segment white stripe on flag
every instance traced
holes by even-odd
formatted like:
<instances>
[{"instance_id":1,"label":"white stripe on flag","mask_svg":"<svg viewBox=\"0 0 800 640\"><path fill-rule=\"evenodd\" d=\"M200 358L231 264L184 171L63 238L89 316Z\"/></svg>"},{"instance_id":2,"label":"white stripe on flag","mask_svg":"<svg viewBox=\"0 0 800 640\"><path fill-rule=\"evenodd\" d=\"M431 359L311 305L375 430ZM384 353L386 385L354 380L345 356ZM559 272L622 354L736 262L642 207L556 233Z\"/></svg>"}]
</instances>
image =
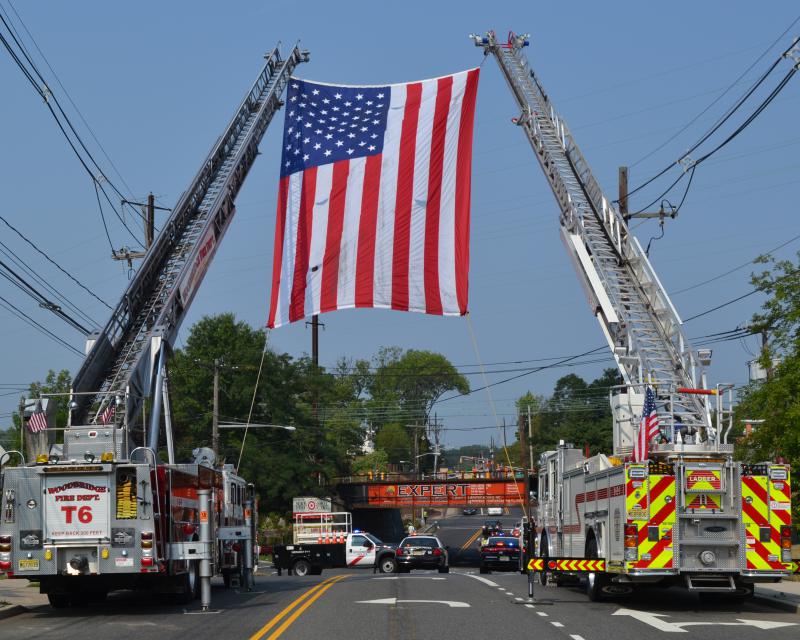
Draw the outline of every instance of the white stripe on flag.
<instances>
[{"instance_id":1,"label":"white stripe on flag","mask_svg":"<svg viewBox=\"0 0 800 640\"><path fill-rule=\"evenodd\" d=\"M323 261L325 253L328 219L333 169L334 164L327 164L317 167L315 191L311 225L311 239L308 269L306 276L307 282L305 304L305 315L319 314L323 267Z\"/></svg>"},{"instance_id":2,"label":"white stripe on flag","mask_svg":"<svg viewBox=\"0 0 800 640\"><path fill-rule=\"evenodd\" d=\"M462 72L454 75L450 106L447 122L447 130L445 142L440 211L439 240L439 278L441 302L445 314L460 314L456 292L455 227L456 155L457 157L461 115L461 103L465 90L468 72Z\"/></svg>"},{"instance_id":3,"label":"white stripe on flag","mask_svg":"<svg viewBox=\"0 0 800 640\"><path fill-rule=\"evenodd\" d=\"M339 273L337 291L337 308L354 308L355 302L356 268L358 253L359 227L360 223L366 159L362 157L350 161L345 202L341 244L341 252L339 258Z\"/></svg>"},{"instance_id":4,"label":"white stripe on flag","mask_svg":"<svg viewBox=\"0 0 800 640\"><path fill-rule=\"evenodd\" d=\"M392 272L394 237L394 228L399 152L403 119L407 92L406 85L393 85L391 89L391 100L387 120L387 127L384 135L379 200L376 230L374 269L374 307L391 308L392 294Z\"/></svg>"},{"instance_id":5,"label":"white stripe on flag","mask_svg":"<svg viewBox=\"0 0 800 640\"><path fill-rule=\"evenodd\" d=\"M414 170L413 193L411 207L411 214L408 277L409 281L409 294L408 299L409 311L426 312L426 304L424 272L426 223L426 209L428 202L428 190L431 144L438 80L429 80L422 83L422 93L416 137Z\"/></svg>"},{"instance_id":6,"label":"white stripe on flag","mask_svg":"<svg viewBox=\"0 0 800 640\"><path fill-rule=\"evenodd\" d=\"M287 197L287 216L283 247L283 262L281 274L278 303L278 310L276 314L275 325L277 326L288 323L295 264L298 223L300 207L303 172L298 172L290 176Z\"/></svg>"}]
</instances>

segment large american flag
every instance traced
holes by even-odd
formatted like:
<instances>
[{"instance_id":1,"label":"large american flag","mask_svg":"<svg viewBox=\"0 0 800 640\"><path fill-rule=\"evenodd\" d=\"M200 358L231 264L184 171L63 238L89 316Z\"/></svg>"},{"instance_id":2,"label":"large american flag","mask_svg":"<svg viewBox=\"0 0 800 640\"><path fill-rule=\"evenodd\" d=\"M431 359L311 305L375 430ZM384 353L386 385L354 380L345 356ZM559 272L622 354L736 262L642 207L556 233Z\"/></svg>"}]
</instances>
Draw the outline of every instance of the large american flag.
<instances>
[{"instance_id":1,"label":"large american flag","mask_svg":"<svg viewBox=\"0 0 800 640\"><path fill-rule=\"evenodd\" d=\"M32 433L37 433L46 430L48 426L45 412L42 409L41 405L37 404L36 408L31 414L28 421L28 430Z\"/></svg>"},{"instance_id":2,"label":"large american flag","mask_svg":"<svg viewBox=\"0 0 800 640\"><path fill-rule=\"evenodd\" d=\"M376 307L443 315L464 315L467 310L471 155L473 123L479 68L452 75L413 83L382 86L346 86L325 84L292 78L288 88L275 237L272 290L268 326L277 327L312 315L343 308Z\"/></svg>"},{"instance_id":3,"label":"large american flag","mask_svg":"<svg viewBox=\"0 0 800 640\"><path fill-rule=\"evenodd\" d=\"M659 434L659 420L656 411L655 395L652 388L648 386L645 392L645 401L643 406L643 410L634 448L634 462L641 462L647 460L649 456L649 442Z\"/></svg>"}]
</instances>

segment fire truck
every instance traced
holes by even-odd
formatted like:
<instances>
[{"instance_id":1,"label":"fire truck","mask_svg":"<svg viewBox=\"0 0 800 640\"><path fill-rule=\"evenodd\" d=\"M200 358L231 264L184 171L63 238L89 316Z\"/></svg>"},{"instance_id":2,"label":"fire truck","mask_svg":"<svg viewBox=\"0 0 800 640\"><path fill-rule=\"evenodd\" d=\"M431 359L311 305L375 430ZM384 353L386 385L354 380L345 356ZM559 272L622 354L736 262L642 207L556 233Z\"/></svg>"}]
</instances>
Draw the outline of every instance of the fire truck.
<instances>
[{"instance_id":1,"label":"fire truck","mask_svg":"<svg viewBox=\"0 0 800 640\"><path fill-rule=\"evenodd\" d=\"M538 471L537 501L532 513L535 523L535 554L527 568L539 571L542 582L562 583L585 575L588 595L592 600L629 593L638 584L678 584L702 594L715 593L744 597L752 593L754 583L779 581L798 569L791 557L791 471L787 465L769 461L749 465L734 459L734 446L728 441L733 424L733 385L708 386L705 369L711 361L709 350L694 350L685 337L680 318L637 239L629 231L627 218L605 197L563 119L559 116L522 50L529 44L528 36L511 33L504 43L491 31L486 36L472 35L473 43L495 58L521 111L514 121L524 132L560 206L560 235L625 383L609 392L613 418L613 453L588 456L567 442L541 455ZM646 397L650 396L648 412L660 425L643 462L631 461Z\"/></svg>"},{"instance_id":2,"label":"fire truck","mask_svg":"<svg viewBox=\"0 0 800 640\"><path fill-rule=\"evenodd\" d=\"M202 586L204 608L210 598L210 575L221 575L226 584L250 586L254 564L255 518L254 489L229 465L218 465L212 450L199 447L191 463L175 462L166 372L169 349L234 214L234 201L258 153L258 146L275 113L282 107L281 95L295 66L308 60L308 53L295 47L284 57L277 47L269 54L259 75L174 209L103 329L88 336L85 359L73 382L63 443L52 447L44 438L33 460L26 461L22 452L7 452L0 465L16 454L18 466L6 465L0 475L0 569L8 578L36 580L54 608L105 596L110 589L142 588L176 594L187 602L195 597ZM160 441L166 440L165 463L159 453Z\"/></svg>"}]
</instances>

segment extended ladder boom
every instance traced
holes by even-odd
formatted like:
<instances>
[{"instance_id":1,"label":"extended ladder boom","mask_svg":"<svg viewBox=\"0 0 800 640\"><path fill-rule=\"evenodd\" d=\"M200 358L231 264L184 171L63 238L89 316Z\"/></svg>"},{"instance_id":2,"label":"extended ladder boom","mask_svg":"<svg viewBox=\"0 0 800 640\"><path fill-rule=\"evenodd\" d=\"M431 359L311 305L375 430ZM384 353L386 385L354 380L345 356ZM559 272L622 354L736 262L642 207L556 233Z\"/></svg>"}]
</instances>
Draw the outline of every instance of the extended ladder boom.
<instances>
[{"instance_id":1,"label":"extended ladder boom","mask_svg":"<svg viewBox=\"0 0 800 640\"><path fill-rule=\"evenodd\" d=\"M258 146L274 115L282 105L280 97L295 66L308 60L308 54L295 46L284 60L277 47L267 57L264 67L222 136L214 146L187 190L182 196L112 314L104 329L91 335L87 342L87 356L73 383L73 398L78 407L72 414L73 423L95 422L115 395L127 398L126 425L135 420L141 410L143 399L150 394L155 364L164 342L171 345L235 211L234 201L258 153Z\"/></svg>"},{"instance_id":2,"label":"extended ladder boom","mask_svg":"<svg viewBox=\"0 0 800 640\"><path fill-rule=\"evenodd\" d=\"M680 389L698 387L701 371L697 357L685 338L678 315L636 238L631 235L623 218L606 198L563 120L558 116L537 77L530 68L521 48L528 45L527 36L510 35L507 43L499 44L491 31L486 37L471 36L475 44L494 56L521 110L517 123L525 133L561 208L561 234L586 293L593 312L598 320L626 383L641 392L645 384L654 384L660 397L670 400L659 407L663 424L671 426L674 414L680 414L684 423L697 427L707 427L712 434L710 412L704 396L682 393Z\"/></svg>"}]
</instances>

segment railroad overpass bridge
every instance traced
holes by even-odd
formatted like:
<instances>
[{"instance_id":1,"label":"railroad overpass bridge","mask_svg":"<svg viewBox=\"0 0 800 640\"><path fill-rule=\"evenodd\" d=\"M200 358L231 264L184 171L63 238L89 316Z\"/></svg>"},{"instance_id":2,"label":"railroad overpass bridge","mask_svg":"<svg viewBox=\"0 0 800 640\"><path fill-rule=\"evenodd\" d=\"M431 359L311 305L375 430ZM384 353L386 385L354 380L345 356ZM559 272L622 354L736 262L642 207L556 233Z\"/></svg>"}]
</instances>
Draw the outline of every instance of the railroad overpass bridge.
<instances>
[{"instance_id":1,"label":"railroad overpass bridge","mask_svg":"<svg viewBox=\"0 0 800 640\"><path fill-rule=\"evenodd\" d=\"M519 506L526 498L527 489L524 477L505 472L465 473L429 474L424 475L380 473L339 478L335 479L333 489L348 510L361 509L402 509L462 507Z\"/></svg>"}]
</instances>

